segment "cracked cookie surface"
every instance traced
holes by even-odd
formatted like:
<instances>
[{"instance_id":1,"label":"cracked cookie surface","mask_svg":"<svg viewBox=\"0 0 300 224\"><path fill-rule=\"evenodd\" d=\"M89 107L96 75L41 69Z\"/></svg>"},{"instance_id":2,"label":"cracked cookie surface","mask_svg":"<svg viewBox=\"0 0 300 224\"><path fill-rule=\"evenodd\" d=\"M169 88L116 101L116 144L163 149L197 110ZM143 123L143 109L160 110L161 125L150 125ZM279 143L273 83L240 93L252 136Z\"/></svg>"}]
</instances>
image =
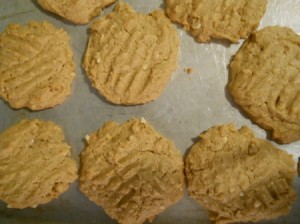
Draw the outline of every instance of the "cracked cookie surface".
<instances>
[{"instance_id":1,"label":"cracked cookie surface","mask_svg":"<svg viewBox=\"0 0 300 224\"><path fill-rule=\"evenodd\" d=\"M127 122L120 125L114 122L106 122L103 127L86 138L87 144L81 155L80 189L87 197L98 205L103 207L107 214L120 223L125 224L133 224L142 223L147 220L151 220L157 215L176 202L182 197L184 181L182 157L172 142L158 133L143 119L132 119Z\"/></svg>"},{"instance_id":2,"label":"cracked cookie surface","mask_svg":"<svg viewBox=\"0 0 300 224\"><path fill-rule=\"evenodd\" d=\"M103 8L104 8L115 2L117 0L58 0L38 0L39 5L40 5L46 10L56 14L74 23L79 24L85 24L91 21L92 19L100 14Z\"/></svg>"},{"instance_id":3,"label":"cracked cookie surface","mask_svg":"<svg viewBox=\"0 0 300 224\"><path fill-rule=\"evenodd\" d=\"M179 38L175 29L162 10L156 10L148 15L136 13L129 4L121 2L116 5L114 12L93 22L90 27L90 34L89 41L84 58L83 65L92 84L108 101L117 104L133 105L146 103L159 97L165 88L173 72L176 68L178 59L179 43Z\"/></svg>"},{"instance_id":4,"label":"cracked cookie surface","mask_svg":"<svg viewBox=\"0 0 300 224\"><path fill-rule=\"evenodd\" d=\"M18 208L20 209L30 207L34 208L40 204L45 204L57 197L68 189L70 184L77 178L77 166L75 160L71 159L70 154L70 147L65 141L64 135L60 127L52 122L47 122L35 119L36 120L24 120L12 126L0 134L0 199L7 203L8 208Z\"/></svg>"},{"instance_id":5,"label":"cracked cookie surface","mask_svg":"<svg viewBox=\"0 0 300 224\"><path fill-rule=\"evenodd\" d=\"M53 107L64 102L67 97L71 92L71 87L75 74L75 66L72 59L73 53L70 46L68 34L62 29L58 29L51 24L45 21L41 22L31 21L26 25L22 26L18 24L10 24L0 36L0 96L9 103L12 108L18 109L26 107L32 110L40 110Z\"/></svg>"},{"instance_id":6,"label":"cracked cookie surface","mask_svg":"<svg viewBox=\"0 0 300 224\"><path fill-rule=\"evenodd\" d=\"M289 143L300 139L300 69L300 36L290 29L285 27L271 26L258 31L252 34L245 42L233 58L230 64L230 77L228 87L230 93L237 104L248 114L251 119L263 128L271 132L273 139L279 143Z\"/></svg>"},{"instance_id":7,"label":"cracked cookie surface","mask_svg":"<svg viewBox=\"0 0 300 224\"><path fill-rule=\"evenodd\" d=\"M292 182L295 174L294 163L292 156L283 151L276 148L268 142L264 140L256 138L248 127L244 126L238 130L232 124L216 126L211 128L206 132L200 135L199 141L193 145L185 160L185 171L187 179L189 195L210 211L210 219L218 223L247 222L274 218L288 214L295 199L296 195L292 187Z\"/></svg>"},{"instance_id":8,"label":"cracked cookie surface","mask_svg":"<svg viewBox=\"0 0 300 224\"><path fill-rule=\"evenodd\" d=\"M247 38L257 27L261 19L265 12L267 4L267 0L209 0L211 1L203 0L166 0L166 13L171 20L180 24L195 37L196 41L201 42L209 42L212 38L217 39L226 39L235 42L242 38Z\"/></svg>"}]
</instances>

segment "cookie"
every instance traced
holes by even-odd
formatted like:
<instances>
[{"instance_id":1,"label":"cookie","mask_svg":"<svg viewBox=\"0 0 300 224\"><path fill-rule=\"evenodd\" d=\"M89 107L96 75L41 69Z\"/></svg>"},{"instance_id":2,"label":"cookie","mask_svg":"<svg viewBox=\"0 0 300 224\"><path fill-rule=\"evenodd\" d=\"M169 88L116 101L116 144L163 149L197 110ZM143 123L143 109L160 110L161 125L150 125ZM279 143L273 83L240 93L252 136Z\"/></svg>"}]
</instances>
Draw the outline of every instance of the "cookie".
<instances>
[{"instance_id":1,"label":"cookie","mask_svg":"<svg viewBox=\"0 0 300 224\"><path fill-rule=\"evenodd\" d=\"M101 13L102 9L108 6L116 1L117 0L63 0L57 1L59 0L37 0L38 4L44 9L60 16L67 20L68 20L76 24L85 24L90 22L90 21Z\"/></svg>"},{"instance_id":2,"label":"cookie","mask_svg":"<svg viewBox=\"0 0 300 224\"><path fill-rule=\"evenodd\" d=\"M272 133L272 138L279 143L289 143L300 139L300 72L300 36L288 28L276 26L272 26L263 29L254 33L243 45L236 54L230 64L230 78L228 86L230 93L235 101L248 115L258 125Z\"/></svg>"},{"instance_id":3,"label":"cookie","mask_svg":"<svg viewBox=\"0 0 300 224\"><path fill-rule=\"evenodd\" d=\"M292 203L295 199L296 195L292 187L293 178L295 174L294 163L292 156L283 151L276 148L271 144L265 140L256 138L251 130L245 126L238 130L231 124L212 127L206 132L200 135L199 141L194 144L185 159L185 169L189 194L193 198L210 211L210 219L218 223L248 222L251 221L256 222L261 220L274 218L285 215L289 212Z\"/></svg>"},{"instance_id":4,"label":"cookie","mask_svg":"<svg viewBox=\"0 0 300 224\"><path fill-rule=\"evenodd\" d=\"M120 224L133 224L142 223L148 220L152 220L157 215L182 198L184 181L182 157L172 142L158 133L143 119L132 119L123 124L118 124L114 122L106 122L103 127L86 138L87 144L81 155L80 190L92 201L103 208L110 217L117 220Z\"/></svg>"},{"instance_id":5,"label":"cookie","mask_svg":"<svg viewBox=\"0 0 300 224\"><path fill-rule=\"evenodd\" d=\"M90 27L90 33L89 42L86 51L83 65L92 84L108 101L117 104L131 105L147 103L159 97L166 86L171 76L177 65L179 45L179 38L175 29L162 10L158 10L153 12L148 15L136 13L129 4L121 2L116 5L114 12L94 22Z\"/></svg>"},{"instance_id":6,"label":"cookie","mask_svg":"<svg viewBox=\"0 0 300 224\"><path fill-rule=\"evenodd\" d=\"M47 203L56 198L68 189L70 184L77 178L77 166L75 161L70 158L70 146L66 143L62 129L54 123L35 119L33 120L23 120L17 124L9 128L0 134L0 199L6 203L8 208L17 208L21 209L29 207L35 208L38 205Z\"/></svg>"},{"instance_id":7,"label":"cookie","mask_svg":"<svg viewBox=\"0 0 300 224\"><path fill-rule=\"evenodd\" d=\"M214 1L200 0L193 1L187 0L166 0L166 13L171 20L182 25L185 30L189 31L192 36L194 36L196 41L201 42L209 42L212 38L217 39L225 39L235 43L242 38L246 38L258 27L259 23L265 12L267 4L267 0L212 0Z\"/></svg>"},{"instance_id":8,"label":"cookie","mask_svg":"<svg viewBox=\"0 0 300 224\"><path fill-rule=\"evenodd\" d=\"M0 36L0 97L9 103L11 107L17 109L26 107L32 110L40 110L53 107L62 103L71 92L71 85L75 75L74 71L75 67L72 59L73 55L70 45L68 34L62 29L57 28L47 22L41 22L31 21L26 25L22 26L18 24L10 24Z\"/></svg>"}]
</instances>

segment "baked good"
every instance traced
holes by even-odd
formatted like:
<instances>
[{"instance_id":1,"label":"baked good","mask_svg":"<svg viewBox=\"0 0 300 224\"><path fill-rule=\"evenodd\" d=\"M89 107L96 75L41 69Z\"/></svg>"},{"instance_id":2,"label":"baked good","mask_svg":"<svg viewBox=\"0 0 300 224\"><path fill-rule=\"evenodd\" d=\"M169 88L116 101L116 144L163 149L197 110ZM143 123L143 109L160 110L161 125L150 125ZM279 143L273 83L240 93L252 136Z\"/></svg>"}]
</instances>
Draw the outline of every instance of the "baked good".
<instances>
[{"instance_id":1,"label":"baked good","mask_svg":"<svg viewBox=\"0 0 300 224\"><path fill-rule=\"evenodd\" d=\"M0 199L6 203L8 208L17 208L21 209L29 207L35 208L38 205L47 203L56 198L68 189L70 184L77 179L77 167L76 163L70 156L70 146L66 143L62 129L51 121L33 120L23 120L17 124L10 127L0 134Z\"/></svg>"},{"instance_id":2,"label":"baked good","mask_svg":"<svg viewBox=\"0 0 300 224\"><path fill-rule=\"evenodd\" d=\"M182 157L172 142L158 133L147 123L145 119L132 119L123 124L118 124L114 122L106 122L103 127L86 138L87 144L81 155L80 190L92 201L103 208L108 215L122 224L133 224L142 223L147 220L151 221L157 215L176 202L182 197L184 181Z\"/></svg>"},{"instance_id":3,"label":"baked good","mask_svg":"<svg viewBox=\"0 0 300 224\"><path fill-rule=\"evenodd\" d=\"M261 127L271 132L273 139L279 143L289 143L300 139L300 76L300 36L290 29L285 27L271 26L258 31L254 33L245 42L233 58L230 64L230 77L228 87L230 93L235 101L247 114L251 119Z\"/></svg>"},{"instance_id":4,"label":"baked good","mask_svg":"<svg viewBox=\"0 0 300 224\"><path fill-rule=\"evenodd\" d=\"M182 25L185 30L189 31L192 36L194 36L196 41L201 42L209 42L212 38L217 39L226 39L232 42L236 42L241 38L246 38L258 27L259 23L265 12L267 4L267 0L209 0L211 1L203 0L197 0L193 1L187 0L166 0L166 13L171 20Z\"/></svg>"},{"instance_id":5,"label":"baked good","mask_svg":"<svg viewBox=\"0 0 300 224\"><path fill-rule=\"evenodd\" d=\"M108 101L117 104L131 105L147 103L159 97L164 89L177 65L179 45L179 39L175 29L162 10L156 10L148 15L136 13L128 3L119 2L112 13L93 22L90 27L90 33L89 42L86 51L83 65L92 84Z\"/></svg>"},{"instance_id":6,"label":"baked good","mask_svg":"<svg viewBox=\"0 0 300 224\"><path fill-rule=\"evenodd\" d=\"M270 219L285 215L289 212L296 195L292 187L292 182L295 174L294 163L292 156L281 150L276 148L271 144L265 140L256 138L248 127L244 126L238 130L232 124L215 126L200 135L199 141L194 144L185 159L185 169L189 194L193 198L209 210L211 220L217 223L254 222L266 219Z\"/></svg>"},{"instance_id":7,"label":"baked good","mask_svg":"<svg viewBox=\"0 0 300 224\"><path fill-rule=\"evenodd\" d=\"M90 22L90 21L101 13L102 9L110 5L116 1L117 0L37 0L38 4L44 9L60 16L67 20L68 20L76 24L85 24Z\"/></svg>"},{"instance_id":8,"label":"baked good","mask_svg":"<svg viewBox=\"0 0 300 224\"><path fill-rule=\"evenodd\" d=\"M0 97L9 103L11 107L17 109L26 107L32 110L39 110L53 107L64 102L64 101L71 91L71 85L75 75L74 71L75 67L72 58L73 54L70 46L68 34L62 29L57 28L45 21L41 22L31 21L26 25L22 26L18 24L9 24L0 37Z\"/></svg>"}]
</instances>

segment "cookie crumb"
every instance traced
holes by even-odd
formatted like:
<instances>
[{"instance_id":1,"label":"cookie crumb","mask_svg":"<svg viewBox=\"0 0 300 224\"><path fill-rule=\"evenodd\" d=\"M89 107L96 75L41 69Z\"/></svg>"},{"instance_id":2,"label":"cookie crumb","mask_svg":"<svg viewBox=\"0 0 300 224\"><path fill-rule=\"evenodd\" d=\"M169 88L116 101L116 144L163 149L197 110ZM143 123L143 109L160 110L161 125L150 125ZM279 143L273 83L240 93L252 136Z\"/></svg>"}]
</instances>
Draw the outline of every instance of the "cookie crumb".
<instances>
[{"instance_id":1,"label":"cookie crumb","mask_svg":"<svg viewBox=\"0 0 300 224\"><path fill-rule=\"evenodd\" d=\"M145 118L143 116L140 120L141 123L146 124L147 122Z\"/></svg>"},{"instance_id":2,"label":"cookie crumb","mask_svg":"<svg viewBox=\"0 0 300 224\"><path fill-rule=\"evenodd\" d=\"M192 26L191 24L192 29L200 29L201 27L201 25L200 20L196 19L193 19L192 22Z\"/></svg>"},{"instance_id":3,"label":"cookie crumb","mask_svg":"<svg viewBox=\"0 0 300 224\"><path fill-rule=\"evenodd\" d=\"M259 208L261 206L261 202L257 201L254 203L254 207L257 208Z\"/></svg>"},{"instance_id":4,"label":"cookie crumb","mask_svg":"<svg viewBox=\"0 0 300 224\"><path fill-rule=\"evenodd\" d=\"M185 68L184 71L185 72L188 74L191 74L193 71L193 69L189 67L190 68Z\"/></svg>"}]
</instances>

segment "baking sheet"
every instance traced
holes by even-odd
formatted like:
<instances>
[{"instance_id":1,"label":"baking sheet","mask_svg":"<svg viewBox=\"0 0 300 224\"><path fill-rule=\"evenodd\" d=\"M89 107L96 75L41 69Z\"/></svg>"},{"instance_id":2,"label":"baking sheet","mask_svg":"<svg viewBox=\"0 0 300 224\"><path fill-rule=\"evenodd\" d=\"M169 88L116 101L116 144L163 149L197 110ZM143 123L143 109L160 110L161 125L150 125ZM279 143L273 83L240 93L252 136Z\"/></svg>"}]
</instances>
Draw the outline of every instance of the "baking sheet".
<instances>
[{"instance_id":1,"label":"baking sheet","mask_svg":"<svg viewBox=\"0 0 300 224\"><path fill-rule=\"evenodd\" d=\"M161 133L174 141L177 147L183 154L193 143L198 134L214 125L232 122L238 127L242 125L247 125L252 128L258 137L266 138L266 133L242 114L233 102L226 89L228 78L228 71L227 66L231 58L241 45L242 41L238 44L229 44L220 40L209 44L199 44L179 26L175 26L181 39L181 45L179 65L164 93L156 101L143 105L126 107L113 105L104 100L91 86L81 67L82 58L87 42L87 25L81 26L76 26L42 10L37 4L35 0L0 0L0 33L11 22L24 24L31 20L45 20L63 28L70 34L76 67L76 77L74 82L72 95L60 106L38 112L32 112L24 109L20 110L12 110L4 101L0 100L0 132L22 119L38 118L46 120L52 120L63 127L67 140L71 144L74 156L79 162L79 155L84 145L84 136L99 128L105 121L112 120L123 122L133 117L144 117ZM74 223L83 224L104 223L108 224L116 223L107 216L102 209L91 202L78 191L78 183L74 183L69 190L56 200L46 205L39 206L35 209L18 210L14 209L7 209L5 204L0 201L0 223L6 224L21 223ZM260 28L270 25L278 25L291 27L300 34L300 0L269 0L266 13L262 20ZM201 223L210 223L205 210L185 194L184 198L177 204L169 208L155 219L153 223L165 224L186 223L192 224ZM137 11L147 13L159 8L164 8L163 0L127 0ZM288 216L263 223L300 223L300 199L298 198L291 212ZM295 162L300 155L300 142L287 145L276 145L294 155ZM294 185L299 196L300 194L300 178L295 177ZM113 10L113 5L105 10L100 16L105 15ZM184 68L192 68L192 75L184 72Z\"/></svg>"}]
</instances>

